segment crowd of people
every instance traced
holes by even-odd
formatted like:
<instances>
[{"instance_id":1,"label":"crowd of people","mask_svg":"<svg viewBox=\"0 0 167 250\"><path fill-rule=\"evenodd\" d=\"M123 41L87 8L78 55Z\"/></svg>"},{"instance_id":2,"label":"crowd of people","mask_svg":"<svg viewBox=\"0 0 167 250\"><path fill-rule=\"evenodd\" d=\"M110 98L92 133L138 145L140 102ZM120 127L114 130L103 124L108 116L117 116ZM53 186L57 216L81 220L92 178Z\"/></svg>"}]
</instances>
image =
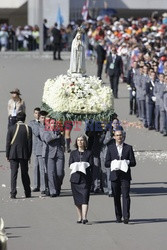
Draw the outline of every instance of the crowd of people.
<instances>
[{"instance_id":1,"label":"crowd of people","mask_svg":"<svg viewBox=\"0 0 167 250\"><path fill-rule=\"evenodd\" d=\"M105 67L106 76L109 76L110 84L115 98L118 98L118 88L121 75L122 81L128 84L130 103L130 115L136 114L143 123L144 126L150 130L153 129L160 132L165 136L167 135L167 110L166 99L167 60L167 13L165 13L159 17L155 14L150 18L140 18L136 19L132 18L126 19L122 18L118 19L109 17L101 18L96 22L97 26L94 30L93 24L87 24L88 50L88 54L91 58L96 52L97 62L97 77L102 78L103 67Z\"/></svg>"},{"instance_id":2,"label":"crowd of people","mask_svg":"<svg viewBox=\"0 0 167 250\"><path fill-rule=\"evenodd\" d=\"M29 25L14 27L12 25L8 25L5 23L0 25L0 51L35 51L39 49L40 30L38 25L32 26ZM47 21L48 20L44 19L43 26L43 40L44 50L46 51L50 51L54 49L54 36L52 32L54 25L52 27L48 27ZM60 29L61 35L61 50L70 50L71 43L73 38L73 31L74 33L73 25L69 24L67 27L63 27Z\"/></svg>"},{"instance_id":3,"label":"crowd of people","mask_svg":"<svg viewBox=\"0 0 167 250\"><path fill-rule=\"evenodd\" d=\"M87 224L87 216L90 193L103 193L111 197L113 196L115 201L115 209L116 221L120 224L123 215L125 225L128 223L130 215L130 198L129 194L131 177L130 168L136 164L132 147L124 143L126 135L115 112L108 123L99 121L88 120L85 124L85 135L79 135L76 139L75 145L76 150L71 151L70 146L70 135L72 128L72 121L65 122L63 123L49 117L46 111L43 111L38 107L34 109L34 119L30 121L28 126L25 122L26 116L26 106L21 96L19 89L15 89L11 91L11 98L8 103L8 130L6 144L6 155L7 159L10 163L11 169L11 198L15 200L17 193L17 178L19 166L21 167L21 176L26 198L31 197L31 192L39 192L43 195L49 196L53 198L61 195L61 189L65 173L65 152L70 154L69 161L69 165L71 172L70 182L75 205L77 209L78 217L77 223ZM31 158L32 151L34 155L33 167L34 165L33 177L34 181L32 191L30 185L30 178L28 172L28 164ZM126 187L123 192L123 211L121 208L121 195L119 189L126 182ZM110 163L114 160L114 166L110 170ZM117 147L114 152L112 147ZM127 169L122 170L120 166ZM119 163L123 161L123 166Z\"/></svg>"}]
</instances>

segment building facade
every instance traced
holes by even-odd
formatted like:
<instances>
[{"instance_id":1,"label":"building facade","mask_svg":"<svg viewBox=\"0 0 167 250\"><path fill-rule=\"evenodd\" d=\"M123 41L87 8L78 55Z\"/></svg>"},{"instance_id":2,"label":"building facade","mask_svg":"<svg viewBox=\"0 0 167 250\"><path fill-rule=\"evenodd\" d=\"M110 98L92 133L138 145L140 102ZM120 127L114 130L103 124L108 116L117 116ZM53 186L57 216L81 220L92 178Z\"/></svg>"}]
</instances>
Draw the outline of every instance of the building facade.
<instances>
[{"instance_id":1,"label":"building facade","mask_svg":"<svg viewBox=\"0 0 167 250\"><path fill-rule=\"evenodd\" d=\"M43 1L43 17L48 20L48 26L53 26L57 19L58 12L58 8L60 8L61 14L64 20L64 24L65 26L71 21L83 18L82 17L81 12L84 4L86 0L5 0L0 0L0 23L5 23L16 26L20 25L24 25L28 24L34 26L35 24L39 24L39 4ZM89 13L92 18L96 18L100 13L101 10L105 8L113 9L119 17L142 16L150 16L153 11L158 11L159 15L167 11L167 0L139 0L141 1L133 0L89 0Z\"/></svg>"}]
</instances>

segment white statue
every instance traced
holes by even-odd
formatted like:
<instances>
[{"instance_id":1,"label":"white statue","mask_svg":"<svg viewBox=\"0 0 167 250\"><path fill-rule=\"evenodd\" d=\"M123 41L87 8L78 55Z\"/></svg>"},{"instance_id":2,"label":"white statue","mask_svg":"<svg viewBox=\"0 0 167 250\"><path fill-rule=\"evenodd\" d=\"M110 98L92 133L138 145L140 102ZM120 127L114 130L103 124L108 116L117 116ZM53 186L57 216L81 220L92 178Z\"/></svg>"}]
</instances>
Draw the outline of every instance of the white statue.
<instances>
[{"instance_id":1,"label":"white statue","mask_svg":"<svg viewBox=\"0 0 167 250\"><path fill-rule=\"evenodd\" d=\"M71 51L70 63L70 67L67 73L67 74L71 76L72 75L81 76L85 75L86 71L85 62L85 49L84 44L82 40L82 31L79 27L76 35L72 42Z\"/></svg>"}]
</instances>

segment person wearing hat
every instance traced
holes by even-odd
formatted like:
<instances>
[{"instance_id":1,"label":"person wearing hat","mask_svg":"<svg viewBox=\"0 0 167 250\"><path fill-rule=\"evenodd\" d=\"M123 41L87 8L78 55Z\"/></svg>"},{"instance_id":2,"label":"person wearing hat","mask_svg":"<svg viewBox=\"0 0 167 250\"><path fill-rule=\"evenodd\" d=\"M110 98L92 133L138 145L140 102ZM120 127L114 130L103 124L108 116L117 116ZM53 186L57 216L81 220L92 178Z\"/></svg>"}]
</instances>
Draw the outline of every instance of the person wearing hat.
<instances>
[{"instance_id":1,"label":"person wearing hat","mask_svg":"<svg viewBox=\"0 0 167 250\"><path fill-rule=\"evenodd\" d=\"M25 102L21 99L20 94L21 96L20 90L17 88L13 89L15 90L10 91L11 95L11 99L8 102L8 128L16 123L17 121L16 117L19 112L23 112L25 113L26 111Z\"/></svg>"}]
</instances>

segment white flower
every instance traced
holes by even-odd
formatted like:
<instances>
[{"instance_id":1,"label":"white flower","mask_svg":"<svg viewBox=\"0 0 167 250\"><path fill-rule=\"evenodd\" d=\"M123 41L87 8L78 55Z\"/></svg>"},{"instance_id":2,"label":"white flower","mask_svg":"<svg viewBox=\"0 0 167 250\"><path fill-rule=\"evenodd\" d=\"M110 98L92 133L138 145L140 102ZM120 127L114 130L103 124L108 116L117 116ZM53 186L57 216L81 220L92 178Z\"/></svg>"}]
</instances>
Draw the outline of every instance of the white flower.
<instances>
[{"instance_id":1,"label":"white flower","mask_svg":"<svg viewBox=\"0 0 167 250\"><path fill-rule=\"evenodd\" d=\"M102 81L98 79L98 78L94 76L84 77L70 77L65 75L61 75L52 80L48 79L44 86L44 91L42 101L45 103L56 112L68 112L73 113L90 114L94 114L99 113L113 109L113 101L112 90L108 87L102 86Z\"/></svg>"}]
</instances>

